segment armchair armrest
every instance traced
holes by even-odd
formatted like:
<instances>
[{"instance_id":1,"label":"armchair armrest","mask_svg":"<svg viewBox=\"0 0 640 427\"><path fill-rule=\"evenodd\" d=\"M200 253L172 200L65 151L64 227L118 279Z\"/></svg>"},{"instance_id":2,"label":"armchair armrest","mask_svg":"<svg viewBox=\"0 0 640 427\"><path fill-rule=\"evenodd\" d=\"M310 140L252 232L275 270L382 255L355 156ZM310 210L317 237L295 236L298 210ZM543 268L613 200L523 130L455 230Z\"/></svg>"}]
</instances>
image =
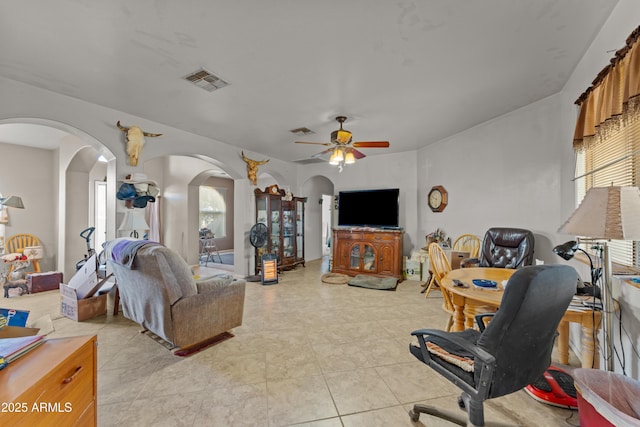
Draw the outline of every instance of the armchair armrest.
<instances>
[{"instance_id":1,"label":"armchair armrest","mask_svg":"<svg viewBox=\"0 0 640 427\"><path fill-rule=\"evenodd\" d=\"M481 333L485 330L486 326L484 319L485 318L490 317L494 317L496 313L482 313L484 314L479 314L475 316L476 322Z\"/></svg>"},{"instance_id":2,"label":"armchair armrest","mask_svg":"<svg viewBox=\"0 0 640 427\"><path fill-rule=\"evenodd\" d=\"M232 276L224 274L220 275L212 276L205 278L197 280L196 283L197 293L201 294L218 290L226 286L236 280Z\"/></svg>"}]
</instances>

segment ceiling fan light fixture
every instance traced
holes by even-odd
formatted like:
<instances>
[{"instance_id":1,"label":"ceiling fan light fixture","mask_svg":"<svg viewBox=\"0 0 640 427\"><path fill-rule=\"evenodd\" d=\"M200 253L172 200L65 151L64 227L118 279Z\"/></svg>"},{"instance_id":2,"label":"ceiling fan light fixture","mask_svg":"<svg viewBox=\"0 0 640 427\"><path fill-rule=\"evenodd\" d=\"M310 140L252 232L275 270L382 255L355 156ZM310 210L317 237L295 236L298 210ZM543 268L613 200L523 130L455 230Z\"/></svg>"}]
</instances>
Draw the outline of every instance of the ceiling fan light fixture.
<instances>
[{"instance_id":1,"label":"ceiling fan light fixture","mask_svg":"<svg viewBox=\"0 0 640 427\"><path fill-rule=\"evenodd\" d=\"M338 165L342 162L344 161L344 156L342 150L338 148L336 148L331 155L329 163L332 165Z\"/></svg>"},{"instance_id":2,"label":"ceiling fan light fixture","mask_svg":"<svg viewBox=\"0 0 640 427\"><path fill-rule=\"evenodd\" d=\"M356 160L354 154L350 151L346 153L344 161L345 164L354 164Z\"/></svg>"}]
</instances>

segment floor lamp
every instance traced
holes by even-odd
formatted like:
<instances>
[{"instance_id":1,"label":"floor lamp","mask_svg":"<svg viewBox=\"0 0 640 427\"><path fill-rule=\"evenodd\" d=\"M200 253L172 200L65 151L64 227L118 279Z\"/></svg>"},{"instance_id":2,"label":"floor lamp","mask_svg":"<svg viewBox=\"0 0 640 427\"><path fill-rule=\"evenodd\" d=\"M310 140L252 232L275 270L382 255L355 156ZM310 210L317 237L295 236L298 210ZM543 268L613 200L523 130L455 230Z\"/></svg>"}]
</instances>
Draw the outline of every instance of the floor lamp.
<instances>
[{"instance_id":1,"label":"floor lamp","mask_svg":"<svg viewBox=\"0 0 640 427\"><path fill-rule=\"evenodd\" d=\"M592 241L601 249L603 268L603 282L601 288L601 297L603 308L603 317L604 355L607 371L613 371L612 344L611 340L612 326L612 319L611 315L614 308L613 298L611 293L612 279L612 265L607 240L640 240L640 190L634 186L610 186L608 187L594 187L588 190L583 200L578 207L558 231L562 233L586 237L588 241Z\"/></svg>"}]
</instances>

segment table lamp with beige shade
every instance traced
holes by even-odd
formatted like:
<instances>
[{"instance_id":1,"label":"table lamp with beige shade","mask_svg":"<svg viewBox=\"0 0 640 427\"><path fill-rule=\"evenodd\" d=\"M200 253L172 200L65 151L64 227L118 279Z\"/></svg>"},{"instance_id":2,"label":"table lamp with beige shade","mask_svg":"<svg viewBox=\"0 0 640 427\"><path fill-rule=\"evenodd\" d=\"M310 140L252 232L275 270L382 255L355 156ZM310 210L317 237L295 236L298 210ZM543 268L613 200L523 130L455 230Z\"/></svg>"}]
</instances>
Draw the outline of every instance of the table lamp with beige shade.
<instances>
[{"instance_id":1,"label":"table lamp with beige shade","mask_svg":"<svg viewBox=\"0 0 640 427\"><path fill-rule=\"evenodd\" d=\"M612 265L607 240L640 240L640 188L633 186L610 186L608 187L594 187L589 189L581 203L565 223L560 228L558 232L582 237L578 241L593 243L602 258L603 269L601 290L601 298L603 306L603 331L604 343L603 354L608 372L613 370L612 345L611 339L612 327L612 320L611 315L614 309L614 303L611 291L612 283Z\"/></svg>"}]
</instances>

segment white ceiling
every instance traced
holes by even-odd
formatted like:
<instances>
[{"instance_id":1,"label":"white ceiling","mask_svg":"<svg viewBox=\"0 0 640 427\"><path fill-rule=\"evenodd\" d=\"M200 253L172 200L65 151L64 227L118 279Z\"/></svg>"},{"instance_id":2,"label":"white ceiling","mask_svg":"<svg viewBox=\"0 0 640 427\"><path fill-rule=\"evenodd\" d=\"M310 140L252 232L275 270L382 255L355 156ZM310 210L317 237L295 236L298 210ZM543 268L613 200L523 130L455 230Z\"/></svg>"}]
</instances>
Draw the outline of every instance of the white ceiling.
<instances>
[{"instance_id":1,"label":"white ceiling","mask_svg":"<svg viewBox=\"0 0 640 427\"><path fill-rule=\"evenodd\" d=\"M323 148L293 143L297 140L328 142L330 132L336 129L335 115L348 115L345 127L354 133L354 140L390 140L390 149L361 149L366 155L414 150L559 91L618 0L287 0L183 1L150 0L3 0L0 4L0 75L112 108L284 160L306 159ZM181 80L184 76L203 67L231 84L212 93ZM291 134L288 130L305 126L317 133L301 137ZM0 142L8 142L0 131Z\"/></svg>"}]
</instances>

